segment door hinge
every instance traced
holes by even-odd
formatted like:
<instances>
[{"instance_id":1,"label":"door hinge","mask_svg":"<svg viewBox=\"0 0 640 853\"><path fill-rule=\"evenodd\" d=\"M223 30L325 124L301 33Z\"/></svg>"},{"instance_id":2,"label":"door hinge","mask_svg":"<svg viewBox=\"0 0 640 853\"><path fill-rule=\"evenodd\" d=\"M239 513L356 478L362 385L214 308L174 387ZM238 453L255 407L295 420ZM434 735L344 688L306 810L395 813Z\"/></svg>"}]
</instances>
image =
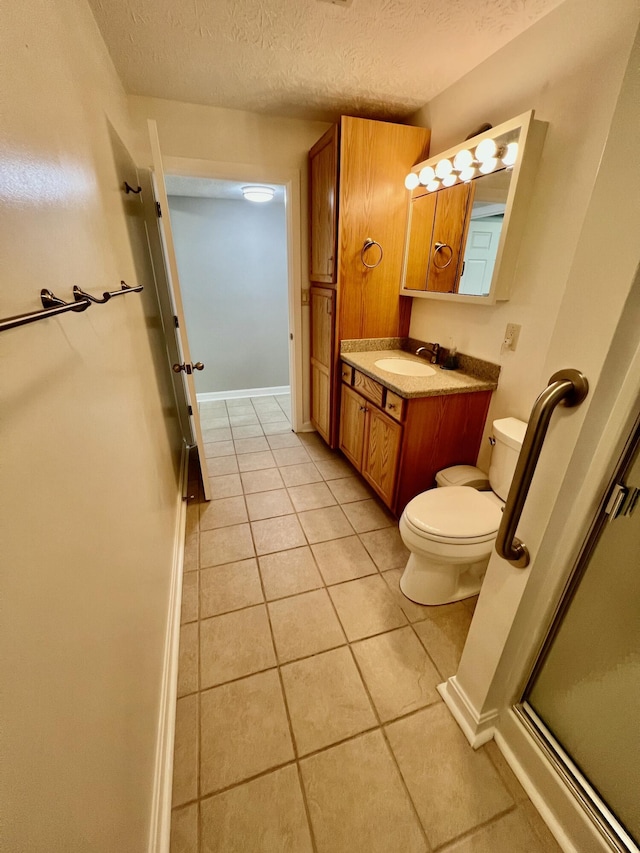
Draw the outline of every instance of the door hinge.
<instances>
[{"instance_id":1,"label":"door hinge","mask_svg":"<svg viewBox=\"0 0 640 853\"><path fill-rule=\"evenodd\" d=\"M604 513L609 516L609 522L615 520L621 513L624 504L628 494L628 488L621 484L615 484L610 494L605 507Z\"/></svg>"},{"instance_id":2,"label":"door hinge","mask_svg":"<svg viewBox=\"0 0 640 853\"><path fill-rule=\"evenodd\" d=\"M179 328L179 321L177 316L175 314L173 318L174 320L174 322L175 328Z\"/></svg>"},{"instance_id":3,"label":"door hinge","mask_svg":"<svg viewBox=\"0 0 640 853\"><path fill-rule=\"evenodd\" d=\"M191 416L193 416L193 409L191 405L188 405L188 414Z\"/></svg>"},{"instance_id":4,"label":"door hinge","mask_svg":"<svg viewBox=\"0 0 640 853\"><path fill-rule=\"evenodd\" d=\"M160 203L157 200L156 203L156 210L158 218L162 218L162 211Z\"/></svg>"}]
</instances>

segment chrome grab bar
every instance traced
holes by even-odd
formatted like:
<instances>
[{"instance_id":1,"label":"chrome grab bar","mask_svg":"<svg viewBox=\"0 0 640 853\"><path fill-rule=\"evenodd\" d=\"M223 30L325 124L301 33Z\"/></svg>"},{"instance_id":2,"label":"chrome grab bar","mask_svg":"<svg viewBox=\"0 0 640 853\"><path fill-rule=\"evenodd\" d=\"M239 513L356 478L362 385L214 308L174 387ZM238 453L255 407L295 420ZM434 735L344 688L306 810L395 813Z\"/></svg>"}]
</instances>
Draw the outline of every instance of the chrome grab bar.
<instances>
[{"instance_id":1,"label":"chrome grab bar","mask_svg":"<svg viewBox=\"0 0 640 853\"><path fill-rule=\"evenodd\" d=\"M564 369L555 373L550 377L548 386L538 397L534 404L529 421L502 517L496 540L496 550L499 556L507 560L518 568L525 568L530 563L530 555L526 545L515 536L516 531L534 474L552 414L558 404L562 402L568 407L578 406L587 396L589 388L587 379L580 371L573 369Z\"/></svg>"}]
</instances>

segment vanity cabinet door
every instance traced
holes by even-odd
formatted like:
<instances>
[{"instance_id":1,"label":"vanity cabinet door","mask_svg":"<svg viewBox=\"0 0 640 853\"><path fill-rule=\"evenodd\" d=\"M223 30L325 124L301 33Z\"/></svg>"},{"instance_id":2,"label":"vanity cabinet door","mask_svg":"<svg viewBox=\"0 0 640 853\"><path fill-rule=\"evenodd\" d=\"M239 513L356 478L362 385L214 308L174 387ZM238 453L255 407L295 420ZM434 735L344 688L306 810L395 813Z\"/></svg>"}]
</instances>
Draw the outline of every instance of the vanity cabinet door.
<instances>
[{"instance_id":1,"label":"vanity cabinet door","mask_svg":"<svg viewBox=\"0 0 640 853\"><path fill-rule=\"evenodd\" d=\"M369 405L367 415L367 433L365 437L365 450L361 474L378 493L387 505L392 508L402 439L402 427L375 407Z\"/></svg>"},{"instance_id":2,"label":"vanity cabinet door","mask_svg":"<svg viewBox=\"0 0 640 853\"><path fill-rule=\"evenodd\" d=\"M358 471L362 470L363 455L367 412L367 400L346 385L342 385L342 391L340 425L340 449Z\"/></svg>"},{"instance_id":3,"label":"vanity cabinet door","mask_svg":"<svg viewBox=\"0 0 640 853\"><path fill-rule=\"evenodd\" d=\"M331 422L332 418L331 393L331 381L335 328L335 291L328 288L310 287L311 329L311 421L317 430L327 443L331 443Z\"/></svg>"},{"instance_id":4,"label":"vanity cabinet door","mask_svg":"<svg viewBox=\"0 0 640 853\"><path fill-rule=\"evenodd\" d=\"M310 207L310 280L325 283L336 283L337 202L338 185L338 126L334 124L312 148L309 155Z\"/></svg>"}]
</instances>

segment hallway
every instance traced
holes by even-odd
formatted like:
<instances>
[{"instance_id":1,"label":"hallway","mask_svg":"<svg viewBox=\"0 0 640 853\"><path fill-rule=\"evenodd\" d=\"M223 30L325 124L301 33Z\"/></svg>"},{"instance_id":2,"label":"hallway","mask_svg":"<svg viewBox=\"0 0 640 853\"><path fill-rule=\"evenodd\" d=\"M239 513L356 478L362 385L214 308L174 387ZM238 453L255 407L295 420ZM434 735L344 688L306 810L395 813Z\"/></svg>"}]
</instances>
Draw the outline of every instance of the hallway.
<instances>
[{"instance_id":1,"label":"hallway","mask_svg":"<svg viewBox=\"0 0 640 853\"><path fill-rule=\"evenodd\" d=\"M208 504L193 498L188 505L173 792L171 853L276 851L338 853L444 850L459 853L545 853L559 849L493 743L474 753L441 701L435 686L455 672L473 612L473 601L432 608L417 606L403 597L397 585L406 556L395 521L341 456L330 451L315 434L292 434L288 420L288 397L268 397L202 404L200 408L214 500Z\"/></svg>"}]
</instances>

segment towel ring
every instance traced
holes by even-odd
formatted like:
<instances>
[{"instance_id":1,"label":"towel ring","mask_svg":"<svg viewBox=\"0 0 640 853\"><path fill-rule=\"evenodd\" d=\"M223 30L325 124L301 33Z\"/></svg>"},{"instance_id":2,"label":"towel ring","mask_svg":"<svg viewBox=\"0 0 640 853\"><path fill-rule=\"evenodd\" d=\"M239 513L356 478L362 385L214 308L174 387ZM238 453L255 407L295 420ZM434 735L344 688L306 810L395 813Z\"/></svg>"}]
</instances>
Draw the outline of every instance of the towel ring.
<instances>
[{"instance_id":1,"label":"towel ring","mask_svg":"<svg viewBox=\"0 0 640 853\"><path fill-rule=\"evenodd\" d=\"M379 266L383 258L383 250L380 243L368 237L366 237L361 252L361 259L364 266L369 269L374 269ZM379 258L374 264L370 264L365 261L365 252L373 246L377 246L379 250Z\"/></svg>"},{"instance_id":2,"label":"towel ring","mask_svg":"<svg viewBox=\"0 0 640 853\"><path fill-rule=\"evenodd\" d=\"M449 266L453 259L454 255L453 249L448 244L440 242L435 242L435 250L433 254L433 263L436 268L441 270L445 269ZM451 254L448 260L445 264L441 265L436 262L437 253L446 248L449 249Z\"/></svg>"}]
</instances>

